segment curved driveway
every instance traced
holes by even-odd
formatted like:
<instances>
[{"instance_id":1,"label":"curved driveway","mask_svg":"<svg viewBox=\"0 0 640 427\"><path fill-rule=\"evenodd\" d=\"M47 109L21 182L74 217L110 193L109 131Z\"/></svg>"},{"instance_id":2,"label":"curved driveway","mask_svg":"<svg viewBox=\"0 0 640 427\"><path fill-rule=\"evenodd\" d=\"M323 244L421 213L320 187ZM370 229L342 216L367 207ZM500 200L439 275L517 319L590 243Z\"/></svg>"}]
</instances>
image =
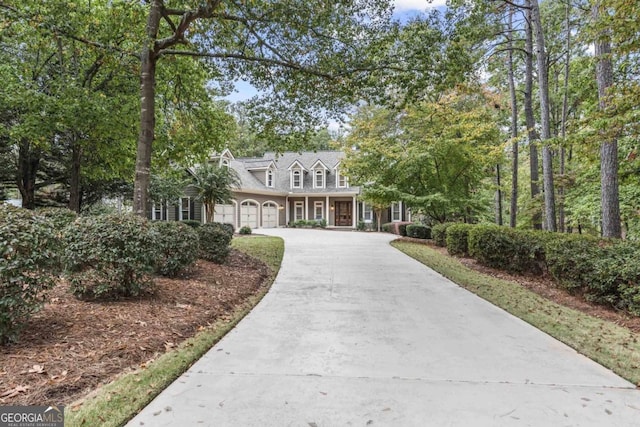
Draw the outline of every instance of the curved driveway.
<instances>
[{"instance_id":1,"label":"curved driveway","mask_svg":"<svg viewBox=\"0 0 640 427\"><path fill-rule=\"evenodd\" d=\"M286 246L282 268L270 292L248 316L198 362L130 422L129 426L292 426L313 427L336 426L640 426L640 393L629 383L547 335L468 292L388 245L392 235L318 230L276 229L263 232L284 237Z\"/></svg>"}]
</instances>

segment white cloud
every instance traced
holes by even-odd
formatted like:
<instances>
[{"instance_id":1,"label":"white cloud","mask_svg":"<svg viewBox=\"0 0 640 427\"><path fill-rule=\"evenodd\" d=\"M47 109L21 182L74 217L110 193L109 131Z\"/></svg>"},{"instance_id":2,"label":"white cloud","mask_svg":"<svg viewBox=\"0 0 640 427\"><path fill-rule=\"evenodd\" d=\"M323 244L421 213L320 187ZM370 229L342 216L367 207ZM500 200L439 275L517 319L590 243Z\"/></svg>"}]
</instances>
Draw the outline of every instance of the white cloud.
<instances>
[{"instance_id":1,"label":"white cloud","mask_svg":"<svg viewBox=\"0 0 640 427\"><path fill-rule=\"evenodd\" d=\"M412 10L423 11L429 8L433 8L447 5L446 4L446 0L435 0L431 1L423 0L393 0L396 12L410 11Z\"/></svg>"}]
</instances>

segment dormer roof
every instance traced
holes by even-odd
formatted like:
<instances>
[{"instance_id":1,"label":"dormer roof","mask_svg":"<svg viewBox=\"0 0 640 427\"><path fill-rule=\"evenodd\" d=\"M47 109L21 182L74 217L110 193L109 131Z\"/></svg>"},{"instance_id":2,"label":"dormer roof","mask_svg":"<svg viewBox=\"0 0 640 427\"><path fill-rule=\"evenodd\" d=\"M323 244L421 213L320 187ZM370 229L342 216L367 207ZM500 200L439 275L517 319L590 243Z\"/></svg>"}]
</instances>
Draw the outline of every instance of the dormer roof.
<instances>
[{"instance_id":1,"label":"dormer roof","mask_svg":"<svg viewBox=\"0 0 640 427\"><path fill-rule=\"evenodd\" d=\"M299 169L304 170L302 171L307 171L307 170L300 161L296 159L296 160L292 162L290 166L289 165L288 170Z\"/></svg>"},{"instance_id":2,"label":"dormer roof","mask_svg":"<svg viewBox=\"0 0 640 427\"><path fill-rule=\"evenodd\" d=\"M313 165L311 168L312 169L320 169L329 170L329 169L319 158Z\"/></svg>"}]
</instances>

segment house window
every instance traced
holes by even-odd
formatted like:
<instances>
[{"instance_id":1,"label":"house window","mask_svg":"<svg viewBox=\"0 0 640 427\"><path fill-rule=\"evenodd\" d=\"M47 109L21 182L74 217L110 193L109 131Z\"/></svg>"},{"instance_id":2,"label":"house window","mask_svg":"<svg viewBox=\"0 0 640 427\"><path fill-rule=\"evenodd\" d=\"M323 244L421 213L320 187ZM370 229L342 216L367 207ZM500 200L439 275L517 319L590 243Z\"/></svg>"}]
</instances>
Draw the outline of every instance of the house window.
<instances>
[{"instance_id":1,"label":"house window","mask_svg":"<svg viewBox=\"0 0 640 427\"><path fill-rule=\"evenodd\" d=\"M365 223L371 223L373 220L373 213L372 206L366 203L363 203L363 219Z\"/></svg>"},{"instance_id":2,"label":"house window","mask_svg":"<svg viewBox=\"0 0 640 427\"><path fill-rule=\"evenodd\" d=\"M316 169L314 173L315 175L314 184L314 188L324 188L325 186L325 174L324 170L320 169Z\"/></svg>"},{"instance_id":3,"label":"house window","mask_svg":"<svg viewBox=\"0 0 640 427\"><path fill-rule=\"evenodd\" d=\"M317 201L315 202L314 203L314 219L316 220L320 220L324 219L323 208L323 202L321 201Z\"/></svg>"},{"instance_id":4,"label":"house window","mask_svg":"<svg viewBox=\"0 0 640 427\"><path fill-rule=\"evenodd\" d=\"M336 171L336 175L337 185L339 188L347 188L349 184L348 183L348 178L342 174L341 175L340 171Z\"/></svg>"},{"instance_id":5,"label":"house window","mask_svg":"<svg viewBox=\"0 0 640 427\"><path fill-rule=\"evenodd\" d=\"M154 203L152 207L152 220L167 220L167 211L166 206L161 203Z\"/></svg>"},{"instance_id":6,"label":"house window","mask_svg":"<svg viewBox=\"0 0 640 427\"><path fill-rule=\"evenodd\" d=\"M268 169L266 173L266 186L269 187L273 187L273 171L272 169Z\"/></svg>"},{"instance_id":7,"label":"house window","mask_svg":"<svg viewBox=\"0 0 640 427\"><path fill-rule=\"evenodd\" d=\"M304 219L304 202L300 201L296 201L294 207L294 217L295 221L301 220Z\"/></svg>"},{"instance_id":8,"label":"house window","mask_svg":"<svg viewBox=\"0 0 640 427\"><path fill-rule=\"evenodd\" d=\"M190 210L191 205L191 201L190 198L186 197L187 198L181 198L180 207L180 220L189 220L194 219L190 217L191 208Z\"/></svg>"},{"instance_id":9,"label":"house window","mask_svg":"<svg viewBox=\"0 0 640 427\"><path fill-rule=\"evenodd\" d=\"M396 222L401 221L401 210L402 202L393 202L391 206L391 218L392 222Z\"/></svg>"},{"instance_id":10,"label":"house window","mask_svg":"<svg viewBox=\"0 0 640 427\"><path fill-rule=\"evenodd\" d=\"M302 188L302 182L301 178L302 174L300 169L296 169L292 171L292 188Z\"/></svg>"}]
</instances>

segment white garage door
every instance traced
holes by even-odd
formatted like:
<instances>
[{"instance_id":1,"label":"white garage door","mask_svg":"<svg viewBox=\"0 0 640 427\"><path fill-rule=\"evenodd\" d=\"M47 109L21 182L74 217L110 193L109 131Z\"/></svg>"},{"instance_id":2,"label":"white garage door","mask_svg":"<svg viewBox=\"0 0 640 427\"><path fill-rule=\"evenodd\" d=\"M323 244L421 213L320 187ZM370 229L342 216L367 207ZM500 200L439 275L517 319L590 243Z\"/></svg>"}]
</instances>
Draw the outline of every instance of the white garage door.
<instances>
[{"instance_id":1,"label":"white garage door","mask_svg":"<svg viewBox=\"0 0 640 427\"><path fill-rule=\"evenodd\" d=\"M214 222L233 224L235 228L235 206L232 204L227 205L221 204L215 204Z\"/></svg>"},{"instance_id":2,"label":"white garage door","mask_svg":"<svg viewBox=\"0 0 640 427\"><path fill-rule=\"evenodd\" d=\"M258 205L253 202L246 201L241 204L241 210L240 227L247 226L253 229L258 228Z\"/></svg>"},{"instance_id":3,"label":"white garage door","mask_svg":"<svg viewBox=\"0 0 640 427\"><path fill-rule=\"evenodd\" d=\"M273 203L268 203L264 204L262 208L262 228L273 228L277 227L278 223L278 210L277 206Z\"/></svg>"}]
</instances>

